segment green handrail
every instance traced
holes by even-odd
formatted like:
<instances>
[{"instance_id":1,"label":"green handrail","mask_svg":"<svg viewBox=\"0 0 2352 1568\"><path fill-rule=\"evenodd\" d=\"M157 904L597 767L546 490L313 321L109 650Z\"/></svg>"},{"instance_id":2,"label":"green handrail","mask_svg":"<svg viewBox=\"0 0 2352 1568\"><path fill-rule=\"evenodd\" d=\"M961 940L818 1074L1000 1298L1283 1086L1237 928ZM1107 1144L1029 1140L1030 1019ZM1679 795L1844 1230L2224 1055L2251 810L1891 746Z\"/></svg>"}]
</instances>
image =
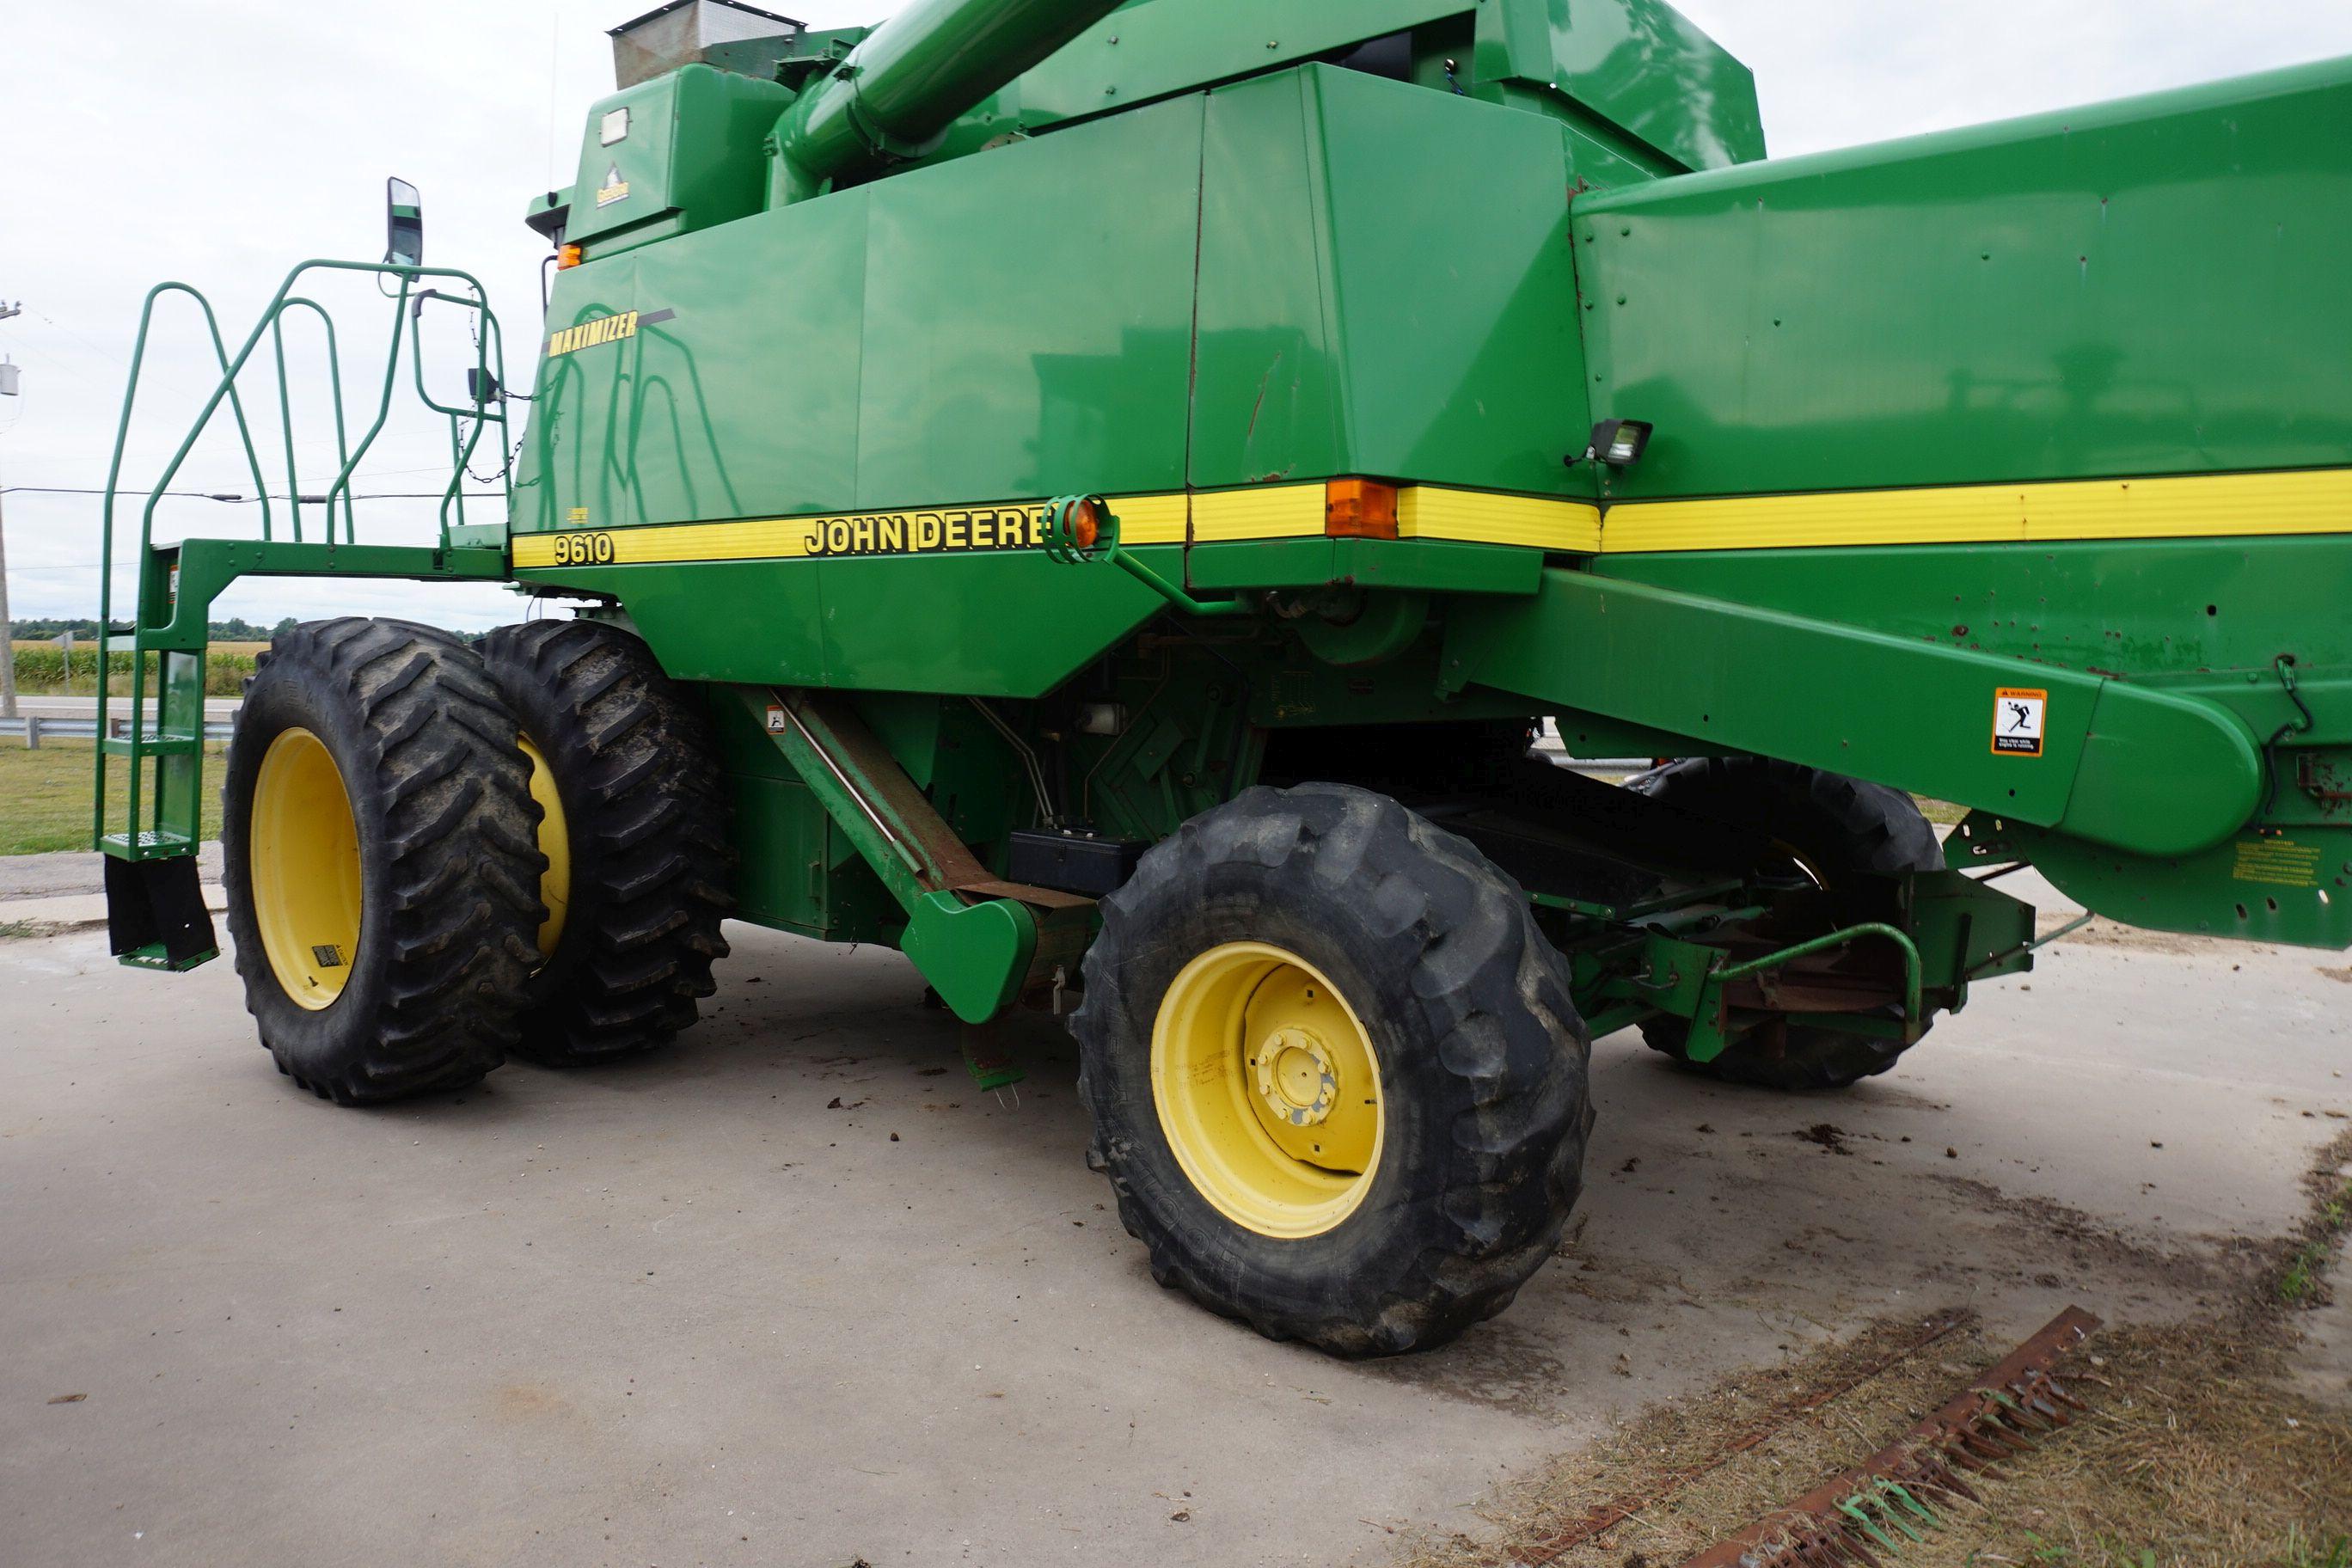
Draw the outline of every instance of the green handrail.
<instances>
[{"instance_id":1,"label":"green handrail","mask_svg":"<svg viewBox=\"0 0 2352 1568\"><path fill-rule=\"evenodd\" d=\"M504 385L503 331L478 279L460 269L312 258L290 269L235 355L228 353L210 302L192 285L174 281L155 285L144 300L102 501L98 711L100 738L93 783L94 838L107 850L106 783L111 714L107 676L112 643L115 514L129 433L157 301L167 293L186 293L202 310L221 373L218 382L151 489L141 516L138 563L141 584L132 640L131 723L124 752L131 769L122 852L135 858L152 847L166 854L193 853L194 845L161 845L163 797L157 795L156 842L142 842L142 765L151 744L173 739L161 709L169 689L158 692L159 710L152 731L144 720L147 682L143 634L170 623L173 582L152 573L156 510L225 401L229 405L253 475L264 543L275 538L271 502L237 383L266 332L271 337L287 458L292 541L300 544L302 492L295 454L282 324L287 310L308 308L326 327L340 467L324 497L324 543L334 546L336 501L342 503L344 543L356 544L353 477L388 420L405 327L415 361L415 385L422 402L450 418L454 473L441 500L438 548L450 548L453 508L462 527L465 468L488 425L507 426L506 415L488 387ZM397 280L385 370L374 418L354 447L350 441L334 321L316 300L293 294L296 282L313 271L360 272ZM424 387L420 328L422 303L429 297L476 312L484 323L476 335L474 403L467 408L439 403ZM417 287L425 279L447 279L463 287L463 294ZM502 493L511 507L512 476L501 461ZM201 662L194 688L201 702Z\"/></svg>"},{"instance_id":2,"label":"green handrail","mask_svg":"<svg viewBox=\"0 0 2352 1568\"><path fill-rule=\"evenodd\" d=\"M339 464L348 460L349 453L339 355L333 319L318 302L305 298L289 298L271 322L289 480L289 500L293 541L301 542L301 491L294 449L293 423L282 330L285 311L306 307L319 317L325 331L330 375L332 389ZM344 506L345 542L356 542L350 498L346 494ZM334 514L331 500L326 506L325 542L334 542Z\"/></svg>"},{"instance_id":3,"label":"green handrail","mask_svg":"<svg viewBox=\"0 0 2352 1568\"><path fill-rule=\"evenodd\" d=\"M452 455L452 477L441 500L441 526L446 542L454 505L458 526L464 526L463 482L485 426L495 422L500 428L501 478L505 501L511 504L511 475L504 459L507 420L502 408L493 411L486 402L462 407L443 404L432 396L424 381L424 354L421 335L424 305L434 300L481 310L488 330L477 334L475 371L481 375L492 374L492 354L495 348L498 375L503 377L503 330L488 308L477 283L477 300L461 300L429 289L415 297L408 311L412 368L417 397L425 405L449 417Z\"/></svg>"},{"instance_id":4,"label":"green handrail","mask_svg":"<svg viewBox=\"0 0 2352 1568\"><path fill-rule=\"evenodd\" d=\"M105 739L110 732L110 642L114 563L112 547L114 502L150 328L158 300L167 293L184 293L195 300L202 312L237 416L257 490L261 496L264 538L269 537L269 518L265 479L231 377L228 358L214 310L205 297L191 285L169 280L155 286L145 295L102 505L100 605L97 672L98 721L93 787L93 818L97 837L103 838L105 806ZM128 834L134 839L138 831L137 805L140 795L142 752L138 745L144 710L144 660L138 656L134 637L132 710ZM140 560L143 564L148 542L143 530ZM206 411L217 405L220 394L216 391Z\"/></svg>"}]
</instances>

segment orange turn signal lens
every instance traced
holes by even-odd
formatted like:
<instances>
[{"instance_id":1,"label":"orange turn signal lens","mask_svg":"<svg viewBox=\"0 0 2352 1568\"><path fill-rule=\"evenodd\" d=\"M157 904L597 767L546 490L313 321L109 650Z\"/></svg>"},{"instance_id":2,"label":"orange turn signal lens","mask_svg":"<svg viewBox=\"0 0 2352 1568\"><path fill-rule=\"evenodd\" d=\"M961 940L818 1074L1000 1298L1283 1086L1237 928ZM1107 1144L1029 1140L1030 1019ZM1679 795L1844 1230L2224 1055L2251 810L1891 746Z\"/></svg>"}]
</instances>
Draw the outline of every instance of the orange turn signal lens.
<instances>
[{"instance_id":1,"label":"orange turn signal lens","mask_svg":"<svg viewBox=\"0 0 2352 1568\"><path fill-rule=\"evenodd\" d=\"M1398 487L1366 479L1339 479L1327 484L1327 536L1395 540L1398 536Z\"/></svg>"},{"instance_id":2,"label":"orange turn signal lens","mask_svg":"<svg viewBox=\"0 0 2352 1568\"><path fill-rule=\"evenodd\" d=\"M581 245L573 243L567 243L559 247L557 257L557 269L567 269L580 265L583 259Z\"/></svg>"},{"instance_id":3,"label":"orange turn signal lens","mask_svg":"<svg viewBox=\"0 0 2352 1568\"><path fill-rule=\"evenodd\" d=\"M1101 520L1099 509L1094 500L1087 500L1078 502L1072 508L1069 520L1069 531L1072 542L1081 551L1092 550L1099 541L1101 531Z\"/></svg>"}]
</instances>

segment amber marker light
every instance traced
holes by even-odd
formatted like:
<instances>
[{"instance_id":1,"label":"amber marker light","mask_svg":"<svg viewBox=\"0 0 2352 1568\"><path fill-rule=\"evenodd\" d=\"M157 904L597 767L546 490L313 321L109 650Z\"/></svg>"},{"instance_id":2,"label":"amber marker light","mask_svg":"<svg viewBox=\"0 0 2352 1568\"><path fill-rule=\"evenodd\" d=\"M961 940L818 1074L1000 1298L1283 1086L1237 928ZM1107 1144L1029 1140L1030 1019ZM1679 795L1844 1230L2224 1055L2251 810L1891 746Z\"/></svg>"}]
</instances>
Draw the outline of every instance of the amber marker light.
<instances>
[{"instance_id":1,"label":"amber marker light","mask_svg":"<svg viewBox=\"0 0 2352 1568\"><path fill-rule=\"evenodd\" d=\"M1327 536L1395 540L1398 536L1398 487L1370 479L1354 478L1333 479L1327 484Z\"/></svg>"}]
</instances>

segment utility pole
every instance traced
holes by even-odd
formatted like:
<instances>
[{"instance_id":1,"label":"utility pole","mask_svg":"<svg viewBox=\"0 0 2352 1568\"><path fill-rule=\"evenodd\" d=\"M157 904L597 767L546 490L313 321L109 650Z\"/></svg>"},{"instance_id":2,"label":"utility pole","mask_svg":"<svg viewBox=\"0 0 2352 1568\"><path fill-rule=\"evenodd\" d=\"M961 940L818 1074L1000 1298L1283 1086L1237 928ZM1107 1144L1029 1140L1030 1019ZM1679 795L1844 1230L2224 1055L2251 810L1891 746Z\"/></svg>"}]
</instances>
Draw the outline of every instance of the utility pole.
<instances>
[{"instance_id":1,"label":"utility pole","mask_svg":"<svg viewBox=\"0 0 2352 1568\"><path fill-rule=\"evenodd\" d=\"M13 624L8 607L5 545L5 519L0 517L0 720L18 718L15 667ZM0 392L9 395L18 395L18 374L12 364L5 374L0 374ZM0 302L0 321L21 313L21 300L13 305Z\"/></svg>"}]
</instances>

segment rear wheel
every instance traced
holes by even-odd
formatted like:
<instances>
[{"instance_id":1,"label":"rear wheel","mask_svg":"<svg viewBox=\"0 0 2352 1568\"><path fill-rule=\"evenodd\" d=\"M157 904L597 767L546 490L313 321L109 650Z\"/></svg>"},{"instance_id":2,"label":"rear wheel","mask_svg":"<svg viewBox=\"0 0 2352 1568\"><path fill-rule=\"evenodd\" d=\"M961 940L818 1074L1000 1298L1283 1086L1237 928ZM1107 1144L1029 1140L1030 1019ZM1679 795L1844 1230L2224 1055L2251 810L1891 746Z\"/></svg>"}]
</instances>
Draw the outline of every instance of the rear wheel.
<instances>
[{"instance_id":1,"label":"rear wheel","mask_svg":"<svg viewBox=\"0 0 2352 1568\"><path fill-rule=\"evenodd\" d=\"M597 622L549 620L499 628L481 640L488 669L522 723L524 750L533 763L532 791L546 811L541 841L551 863L543 893L550 914L536 936L541 963L529 981L517 1054L542 1065L567 1067L605 1062L666 1045L698 1018L698 1000L713 992L712 964L728 952L720 923L730 911L732 852L719 763L706 719L689 694L670 681L641 638Z\"/></svg>"},{"instance_id":2,"label":"rear wheel","mask_svg":"<svg viewBox=\"0 0 2352 1568\"><path fill-rule=\"evenodd\" d=\"M260 659L238 715L224 788L224 871L228 921L248 1005L278 1067L305 1088L345 1104L371 1103L471 1083L499 1064L515 1037L515 1013L536 953L531 937L541 918L537 817L515 723L471 650L451 635L406 622L348 619L302 625L278 637Z\"/></svg>"},{"instance_id":3,"label":"rear wheel","mask_svg":"<svg viewBox=\"0 0 2352 1568\"><path fill-rule=\"evenodd\" d=\"M1629 780L1627 786L1694 815L1733 825L1773 840L1777 863L1755 869L1784 872L1793 866L1825 888L1855 874L1890 877L1942 868L1945 861L1934 831L1909 795L1867 782L1770 759L1738 756L1683 760ZM1842 1089L1890 1068L1908 1047L1899 1040L1799 1026L1775 1025L1736 1040L1705 1065L1686 1062L1687 1023L1680 1018L1658 1017L1641 1026L1647 1045L1696 1070L1727 1080L1787 1090Z\"/></svg>"},{"instance_id":4,"label":"rear wheel","mask_svg":"<svg viewBox=\"0 0 2352 1568\"><path fill-rule=\"evenodd\" d=\"M1081 1047L1081 1091L1095 1122L1089 1162L1109 1175L1126 1228L1147 1244L1155 1278L1264 1332L1351 1355L1424 1349L1502 1310L1554 1247L1577 1194L1591 1111L1586 1085L1589 1046L1562 959L1535 928L1525 896L1475 849L1384 796L1344 785L1309 784L1288 790L1256 788L1191 822L1144 858L1133 878L1103 904L1104 930L1085 961L1086 1003L1072 1022Z\"/></svg>"}]
</instances>

